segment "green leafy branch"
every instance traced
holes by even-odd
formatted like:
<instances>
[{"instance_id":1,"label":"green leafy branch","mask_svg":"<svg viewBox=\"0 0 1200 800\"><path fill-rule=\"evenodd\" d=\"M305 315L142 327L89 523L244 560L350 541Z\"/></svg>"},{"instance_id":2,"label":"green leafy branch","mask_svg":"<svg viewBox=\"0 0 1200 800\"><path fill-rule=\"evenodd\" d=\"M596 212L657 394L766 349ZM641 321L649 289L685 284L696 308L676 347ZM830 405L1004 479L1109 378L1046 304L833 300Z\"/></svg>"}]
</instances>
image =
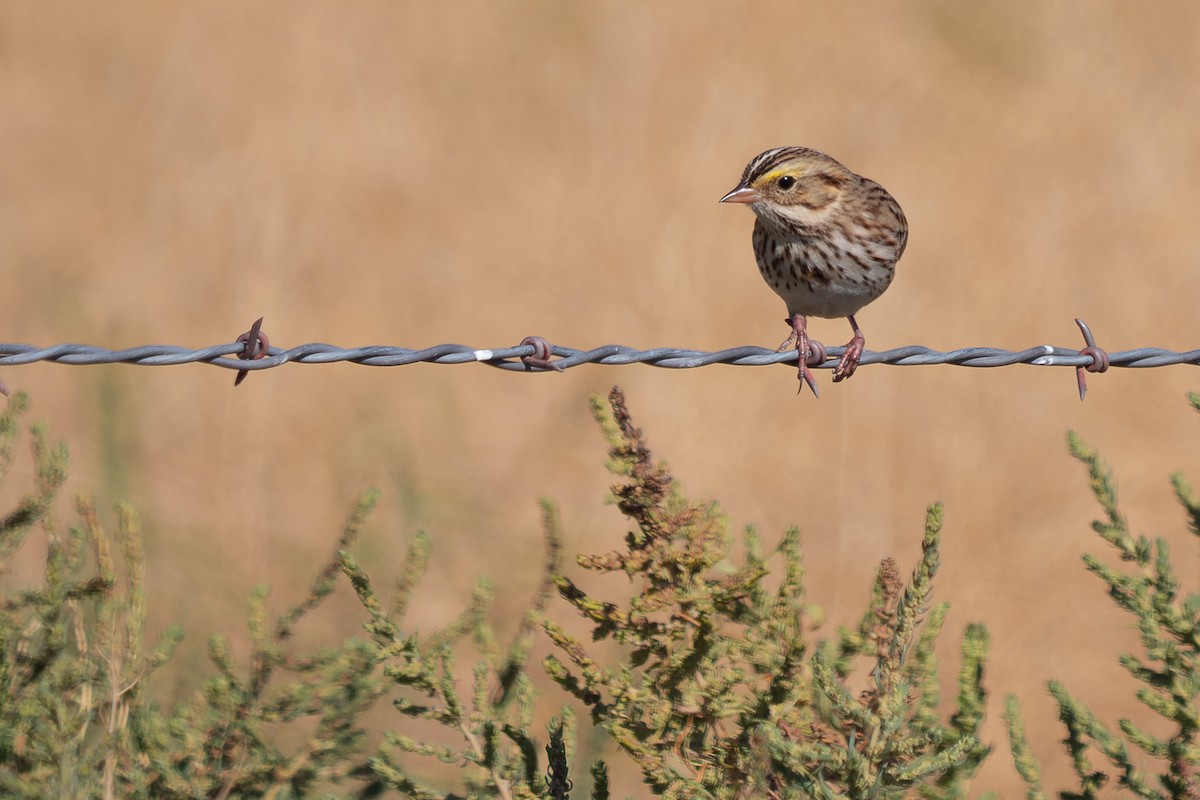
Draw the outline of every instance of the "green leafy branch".
<instances>
[{"instance_id":1,"label":"green leafy branch","mask_svg":"<svg viewBox=\"0 0 1200 800\"><path fill-rule=\"evenodd\" d=\"M526 668L543 610L553 590L549 578L559 567L561 538L556 510L549 503L542 505L547 547L544 577L511 643L501 651L487 616L491 601L490 584L484 579L477 584L472 602L448 627L423 639L415 632L405 632L402 623L428 562L430 542L422 533L411 544L390 603L386 607L364 572L348 552L342 552L341 563L369 617L366 625L385 679L404 692L392 705L403 717L439 726L460 742L457 746L434 744L425 739L390 732L368 764L375 786L390 787L413 799L501 797L507 800L565 796L572 782L567 776L567 742L572 741L574 717L568 712L552 724L547 754L551 772L548 780L541 775L536 745L531 732L534 721L534 687ZM427 782L406 766L406 756L418 756L461 769L462 794L447 792ZM455 647L470 636L483 655L472 669L469 691L464 692L456 670Z\"/></svg>"},{"instance_id":2,"label":"green leafy branch","mask_svg":"<svg viewBox=\"0 0 1200 800\"><path fill-rule=\"evenodd\" d=\"M782 561L782 577L772 589L768 583L768 558L753 527L745 529L741 562L734 562L728 521L715 505L686 499L664 464L655 464L641 433L633 424L620 389L613 390L607 407L595 400L592 407L610 446L610 470L623 479L612 490L613 501L632 524L622 551L578 557L581 568L602 573L626 573L633 585L633 596L625 604L595 599L564 574L554 577L558 592L590 625L593 640L612 639L629 654L619 666L607 667L561 625L548 619L543 627L560 652L543 661L550 677L590 710L592 717L634 761L652 792L663 797L898 798L913 790L929 798L964 797L966 782L988 752L977 737L983 714L983 670L987 657L987 634L981 627L971 625L964 640L957 709L946 722L938 719L934 641L945 620L947 606L939 604L925 621L932 579L938 568L942 507L929 508L921 560L907 585L900 580L896 563L886 558L877 577L871 606L857 631L842 631L837 643L811 643L808 634L819 626L820 612L805 602L798 530L789 530L772 556ZM857 693L849 683L859 663L871 665L867 686Z\"/></svg>"},{"instance_id":3,"label":"green leafy branch","mask_svg":"<svg viewBox=\"0 0 1200 800\"><path fill-rule=\"evenodd\" d=\"M1120 736L1103 723L1059 681L1048 682L1067 733L1065 742L1078 782L1076 789L1059 793L1066 800L1094 799L1115 778L1116 785L1134 796L1151 800L1194 800L1200 797L1200 746L1197 742L1200 717L1196 701L1200 688L1200 594L1181 595L1180 580L1172 565L1167 540L1133 535L1119 506L1113 477L1096 452L1073 433L1068 434L1069 452L1086 466L1092 490L1105 516L1091 524L1095 532L1115 549L1124 568L1113 568L1092 554L1083 555L1084 566L1103 581L1113 602L1135 618L1143 650L1141 655L1123 654L1119 661L1139 685L1135 699L1164 721L1170 733L1156 736L1126 717L1117 721ZM1038 765L1026 739L1016 699L1008 698L1005 716L1017 770L1025 781L1029 800L1044 799ZM1200 536L1200 500L1185 478L1177 473L1170 479L1193 534ZM1100 753L1113 771L1092 766L1091 753ZM1200 412L1200 394L1190 394L1189 401ZM1157 765L1157 774L1148 773L1144 761ZM1130 745L1143 756L1136 760Z\"/></svg>"}]
</instances>

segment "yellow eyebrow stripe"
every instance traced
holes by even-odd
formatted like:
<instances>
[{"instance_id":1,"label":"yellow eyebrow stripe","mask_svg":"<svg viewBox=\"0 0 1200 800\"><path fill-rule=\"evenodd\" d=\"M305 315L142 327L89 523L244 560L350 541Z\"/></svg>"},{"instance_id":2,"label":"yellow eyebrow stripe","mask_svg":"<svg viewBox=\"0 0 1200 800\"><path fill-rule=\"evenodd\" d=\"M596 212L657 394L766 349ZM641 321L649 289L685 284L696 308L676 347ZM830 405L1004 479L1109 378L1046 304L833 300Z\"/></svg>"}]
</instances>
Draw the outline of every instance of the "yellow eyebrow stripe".
<instances>
[{"instance_id":1,"label":"yellow eyebrow stripe","mask_svg":"<svg viewBox=\"0 0 1200 800\"><path fill-rule=\"evenodd\" d=\"M798 176L801 171L794 165L786 167L778 167L760 176L755 182L771 182L785 175L793 175Z\"/></svg>"}]
</instances>

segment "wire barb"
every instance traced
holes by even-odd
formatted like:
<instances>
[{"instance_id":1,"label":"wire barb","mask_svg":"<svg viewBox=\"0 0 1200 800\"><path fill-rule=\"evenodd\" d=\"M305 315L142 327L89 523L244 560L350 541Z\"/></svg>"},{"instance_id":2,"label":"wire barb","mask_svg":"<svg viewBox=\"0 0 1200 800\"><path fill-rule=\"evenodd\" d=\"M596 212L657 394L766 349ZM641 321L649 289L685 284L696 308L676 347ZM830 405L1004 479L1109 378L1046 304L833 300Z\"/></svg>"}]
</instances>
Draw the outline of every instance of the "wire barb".
<instances>
[{"instance_id":1,"label":"wire barb","mask_svg":"<svg viewBox=\"0 0 1200 800\"><path fill-rule=\"evenodd\" d=\"M1110 358L1106 351L1098 347L1089 326L1081 319L1076 318L1075 322L1080 329L1085 341L1085 347L1079 351L1079 355L1090 358L1090 363L1076 367L1077 382L1080 400L1084 401L1087 391L1086 372L1103 373L1107 371L1110 365Z\"/></svg>"},{"instance_id":2,"label":"wire barb","mask_svg":"<svg viewBox=\"0 0 1200 800\"><path fill-rule=\"evenodd\" d=\"M551 370L559 372L563 370L562 366L549 360L553 353L552 347L545 338L537 336L526 336L519 344L523 347L527 346L532 347L532 354L519 357L529 371L540 370L544 371Z\"/></svg>"},{"instance_id":3,"label":"wire barb","mask_svg":"<svg viewBox=\"0 0 1200 800\"><path fill-rule=\"evenodd\" d=\"M252 325L249 331L240 335L236 341L242 345L242 349L238 354L238 358L244 360L256 360L264 358L268 355L270 346L268 336L260 330L265 317L260 317ZM240 369L235 378L234 387L239 386L248 374L248 370Z\"/></svg>"}]
</instances>

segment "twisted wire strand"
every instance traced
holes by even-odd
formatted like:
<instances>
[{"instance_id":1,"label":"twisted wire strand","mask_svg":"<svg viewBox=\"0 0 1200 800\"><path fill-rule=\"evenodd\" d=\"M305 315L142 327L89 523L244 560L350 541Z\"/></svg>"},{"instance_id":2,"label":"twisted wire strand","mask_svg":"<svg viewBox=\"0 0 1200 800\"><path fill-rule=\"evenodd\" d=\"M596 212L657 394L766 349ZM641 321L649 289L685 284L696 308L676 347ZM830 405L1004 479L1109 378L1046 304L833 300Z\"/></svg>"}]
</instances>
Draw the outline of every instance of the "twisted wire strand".
<instances>
[{"instance_id":1,"label":"twisted wire strand","mask_svg":"<svg viewBox=\"0 0 1200 800\"><path fill-rule=\"evenodd\" d=\"M450 364L481 363L501 369L528 372L552 371L536 362L545 360L546 352L533 343L484 350L450 342L418 350L392 346L341 347L323 343L307 343L288 349L269 347L265 356L252 361L239 358L247 345L236 342L199 349L165 345L149 345L117 350L92 345L63 343L43 348L25 344L0 344L0 368L44 362L73 365L128 364L143 366L162 366L202 363L238 371L253 371L275 368L288 363L323 364L346 362L370 366L401 366L419 363ZM552 369L561 370L588 364L616 365L639 364L671 369L689 369L718 364L738 366L796 365L798 354L793 350L781 352L755 346L742 346L713 352L664 347L641 350L614 343L585 350L549 344ZM1094 356L1075 348L1040 345L1016 351L990 347L972 347L940 352L917 344L881 351L865 351L859 365L886 364L895 366L946 365L985 368L1024 364L1038 366L1089 367L1098 364ZM1107 353L1110 367L1151 368L1182 364L1200 364L1200 349L1180 352L1160 348L1146 347ZM832 369L845 348L829 346L825 362L812 368ZM535 360L531 365L521 359Z\"/></svg>"}]
</instances>

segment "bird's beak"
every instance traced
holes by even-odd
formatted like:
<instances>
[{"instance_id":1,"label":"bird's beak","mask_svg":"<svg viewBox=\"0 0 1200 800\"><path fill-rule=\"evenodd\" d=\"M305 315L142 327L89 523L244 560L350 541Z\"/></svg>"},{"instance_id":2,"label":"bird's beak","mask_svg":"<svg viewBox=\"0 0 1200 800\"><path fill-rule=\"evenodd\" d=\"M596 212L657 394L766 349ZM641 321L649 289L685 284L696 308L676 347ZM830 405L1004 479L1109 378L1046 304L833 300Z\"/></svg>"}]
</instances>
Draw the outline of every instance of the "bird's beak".
<instances>
[{"instance_id":1,"label":"bird's beak","mask_svg":"<svg viewBox=\"0 0 1200 800\"><path fill-rule=\"evenodd\" d=\"M746 186L739 186L722 197L719 202L724 203L752 204L763 200L762 196L756 189Z\"/></svg>"}]
</instances>

